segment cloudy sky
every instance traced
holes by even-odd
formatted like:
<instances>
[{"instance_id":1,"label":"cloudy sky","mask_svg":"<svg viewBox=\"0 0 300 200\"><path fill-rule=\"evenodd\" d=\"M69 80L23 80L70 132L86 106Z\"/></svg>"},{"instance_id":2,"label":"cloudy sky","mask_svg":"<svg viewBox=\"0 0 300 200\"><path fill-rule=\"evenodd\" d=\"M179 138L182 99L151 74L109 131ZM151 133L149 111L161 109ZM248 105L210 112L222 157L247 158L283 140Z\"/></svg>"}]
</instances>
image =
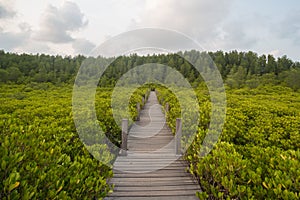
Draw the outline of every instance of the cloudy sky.
<instances>
[{"instance_id":1,"label":"cloudy sky","mask_svg":"<svg viewBox=\"0 0 300 200\"><path fill-rule=\"evenodd\" d=\"M233 50L246 51L251 50L261 54L272 54L278 56L286 55L294 60L300 61L300 0L253 0L249 1L231 0L139 0L72 0L68 1L58 0L0 0L0 49L7 51L22 53L40 53L70 55L87 54L94 48L110 38L127 31L148 27L169 29L183 33L199 43L204 50L212 51L221 50L228 51Z\"/></svg>"}]
</instances>

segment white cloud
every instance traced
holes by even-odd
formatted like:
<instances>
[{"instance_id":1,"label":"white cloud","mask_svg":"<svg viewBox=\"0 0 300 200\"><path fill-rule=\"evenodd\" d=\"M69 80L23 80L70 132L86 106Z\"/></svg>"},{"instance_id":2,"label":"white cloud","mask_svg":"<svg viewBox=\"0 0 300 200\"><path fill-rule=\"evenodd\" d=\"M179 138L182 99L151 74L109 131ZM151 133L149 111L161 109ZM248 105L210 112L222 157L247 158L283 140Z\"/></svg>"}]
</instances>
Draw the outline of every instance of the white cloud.
<instances>
[{"instance_id":1,"label":"white cloud","mask_svg":"<svg viewBox=\"0 0 300 200\"><path fill-rule=\"evenodd\" d=\"M20 0L0 0L0 48L9 51L27 52L29 53L41 51L53 54L86 54L94 47L94 43L101 43L105 40L105 36L113 36L129 30L148 27L176 30L189 36L195 40L207 50L214 51L219 49L226 51L235 49L244 51L251 50L259 53L267 53L275 49L279 50L280 54L286 54L295 60L299 60L300 28L299 20L300 16L299 7L300 3L296 1L273 4L269 2L261 2L257 0L251 3L232 0L227 1L223 0L191 0L187 1L171 0L152 0L96 1L89 3L83 0L69 1L54 0L38 1L30 0L26 1ZM144 35L149 41L143 43L132 38L133 43L141 43L147 45L158 43L175 51L189 47L185 41L169 42L177 39L171 39L169 34L163 34Z\"/></svg>"},{"instance_id":2,"label":"white cloud","mask_svg":"<svg viewBox=\"0 0 300 200\"><path fill-rule=\"evenodd\" d=\"M145 53L145 49L149 54L153 53L166 52L176 52L180 50L186 50L195 49L199 48L191 39L177 32L163 29L151 28L144 28L131 31L125 32L109 39L100 45L92 54L96 56L100 55L108 57L123 55L129 53L141 53L141 52Z\"/></svg>"},{"instance_id":3,"label":"white cloud","mask_svg":"<svg viewBox=\"0 0 300 200\"><path fill-rule=\"evenodd\" d=\"M16 31L12 31L8 30L8 31L4 28L0 27L0 48L11 51L12 50L29 42L29 41L31 34L31 30L29 25L25 23L20 23L18 26Z\"/></svg>"},{"instance_id":4,"label":"white cloud","mask_svg":"<svg viewBox=\"0 0 300 200\"><path fill-rule=\"evenodd\" d=\"M84 19L84 15L76 4L72 2L66 1L62 6L58 8L51 5L47 7L45 12L43 15L40 26L40 30L36 33L35 38L42 41L47 41L55 43L65 43L69 42L74 41L74 39L71 34L79 30L87 25L88 21Z\"/></svg>"},{"instance_id":5,"label":"white cloud","mask_svg":"<svg viewBox=\"0 0 300 200\"><path fill-rule=\"evenodd\" d=\"M282 54L278 49L274 49L276 50L273 50L267 53L268 54L275 56L273 57L278 57L282 55Z\"/></svg>"},{"instance_id":6,"label":"white cloud","mask_svg":"<svg viewBox=\"0 0 300 200\"><path fill-rule=\"evenodd\" d=\"M218 35L218 27L228 15L231 5L233 1L217 0L206 1L200 0L179 1L175 0L166 0L162 1L158 0L148 0L146 6L145 12L143 14L139 19L135 19L135 25L138 27L155 27L171 29L184 33L202 42L206 41L211 40Z\"/></svg>"},{"instance_id":7,"label":"white cloud","mask_svg":"<svg viewBox=\"0 0 300 200\"><path fill-rule=\"evenodd\" d=\"M9 0L7 4L7 2L0 2L0 19L6 18L10 18L15 16L16 12L12 9L9 3L10 3Z\"/></svg>"},{"instance_id":8,"label":"white cloud","mask_svg":"<svg viewBox=\"0 0 300 200\"><path fill-rule=\"evenodd\" d=\"M83 14L75 3L66 1L59 8L52 5L48 5L41 15L40 26L34 27L26 22L23 22L19 17L18 12L13 20L9 19L5 19L5 23L0 23L0 48L9 51L35 53L44 53L68 55L75 54L87 54L95 45L90 41L83 39L79 39L75 35L81 31L88 23Z\"/></svg>"}]
</instances>

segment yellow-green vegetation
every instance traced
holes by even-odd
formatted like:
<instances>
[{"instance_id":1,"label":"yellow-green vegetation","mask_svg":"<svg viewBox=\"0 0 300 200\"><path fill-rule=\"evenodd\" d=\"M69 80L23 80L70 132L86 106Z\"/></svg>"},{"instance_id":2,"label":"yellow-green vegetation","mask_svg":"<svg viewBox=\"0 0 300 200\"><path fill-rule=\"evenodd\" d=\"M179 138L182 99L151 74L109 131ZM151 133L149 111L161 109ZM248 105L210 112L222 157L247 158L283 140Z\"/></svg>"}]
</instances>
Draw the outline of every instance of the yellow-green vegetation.
<instances>
[{"instance_id":1,"label":"yellow-green vegetation","mask_svg":"<svg viewBox=\"0 0 300 200\"><path fill-rule=\"evenodd\" d=\"M78 135L73 121L72 106L72 87L68 85L57 87L50 84L30 84L28 85L0 85L0 92L0 169L0 199L103 199L112 188L107 184L107 180L112 176L112 170L108 167L97 160L90 154L87 148L92 152L94 148L109 152L106 145L99 146L95 141L89 146L85 147ZM96 110L98 122L109 138L114 138L113 142L118 146L121 132L113 118L110 104L112 90L107 88L99 88L96 94ZM132 98L130 105L135 103L141 99L141 92L135 92ZM104 153L99 156L107 156L107 160L114 159L109 154ZM132 109L134 117L136 111Z\"/></svg>"},{"instance_id":2,"label":"yellow-green vegetation","mask_svg":"<svg viewBox=\"0 0 300 200\"><path fill-rule=\"evenodd\" d=\"M207 89L203 87L195 89L199 99L200 115L200 121L197 134L192 144L184 156L190 164L189 171L197 177L203 192L196 195L201 199L295 199L300 199L300 136L299 132L300 128L300 93L286 87L276 86L260 86L255 89L244 88L240 89L230 89L226 91L227 99L227 108L226 119L222 133L217 144L209 154L204 157L200 156L200 150L202 146L202 142L207 132L210 121L210 114L211 106ZM159 99L165 99L164 104L168 101L171 107L168 120L178 117L181 111L171 108L178 108L178 102L173 98L168 98L171 94L167 91L159 93L162 95ZM174 130L174 121L170 120L171 123Z\"/></svg>"},{"instance_id":3,"label":"yellow-green vegetation","mask_svg":"<svg viewBox=\"0 0 300 200\"><path fill-rule=\"evenodd\" d=\"M189 171L197 177L203 192L197 194L200 199L299 199L300 183L300 166L299 161L300 131L300 63L291 60L285 56L277 58L271 55L259 55L253 51L245 52L200 52L192 50L173 54L166 54L142 56L135 54L113 58L100 57L87 59L91 66L82 71L82 76L73 84L81 65L86 60L85 56L65 57L60 56L17 54L0 51L0 199L76 199L102 199L112 189L106 182L112 175L112 170L98 160L108 163L114 160L114 155L107 152L119 149L102 143L106 136L115 146L120 146L121 135L120 120L125 116L131 124L137 117L137 103L143 106L142 97L147 98L148 87L157 89L159 101L164 106L169 103L169 111L166 116L168 124L175 134L176 118L182 116L183 128L183 147L187 147L191 140L191 133L196 132L194 140L184 156L190 164ZM172 92L163 87L152 84L133 90L129 88L120 88L123 94L113 99L116 106L112 105L113 88L124 74L133 68L148 63L155 63L169 66L181 73L195 89L199 104L197 108L192 103L195 98L185 89L176 88ZM216 139L219 132L210 126L222 122L222 116L215 115L215 122L210 119L212 107L209 94L200 73L192 66L191 62L203 67L203 73L209 74L211 64L208 54L219 70L226 86L227 106L226 118L222 133L217 144L207 156L203 157L211 148L202 148L202 142L210 129L209 138ZM100 69L110 62L110 64L100 78L96 94L84 89L89 82L95 81ZM77 94L79 101L72 105L72 87L84 88ZM160 75L176 82L176 77L165 72ZM82 118L84 123L74 124L77 116ZM143 83L144 75L138 74L137 81ZM216 141L206 143L206 147L212 147ZM216 111L222 113L222 108L217 107ZM74 111L74 105L79 105L79 109ZM84 134L78 135L78 130L82 130ZM96 113L88 109L95 107ZM99 126L104 133L97 132ZM87 107L80 107L81 103Z\"/></svg>"}]
</instances>

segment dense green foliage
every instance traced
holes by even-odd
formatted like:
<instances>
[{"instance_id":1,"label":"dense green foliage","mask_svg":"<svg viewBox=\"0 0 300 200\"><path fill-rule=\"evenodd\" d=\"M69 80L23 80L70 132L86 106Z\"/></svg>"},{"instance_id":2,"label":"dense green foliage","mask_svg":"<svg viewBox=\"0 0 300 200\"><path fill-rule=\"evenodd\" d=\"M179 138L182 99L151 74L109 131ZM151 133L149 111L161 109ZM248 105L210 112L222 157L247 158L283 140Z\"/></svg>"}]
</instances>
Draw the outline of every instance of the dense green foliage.
<instances>
[{"instance_id":1,"label":"dense green foliage","mask_svg":"<svg viewBox=\"0 0 300 200\"><path fill-rule=\"evenodd\" d=\"M112 88L98 88L96 97L95 101L96 111L97 117L102 128L105 133L107 138L113 143L120 148L121 140L121 119L125 118L129 119L129 126L136 120L138 115L137 110L137 104L139 104L141 110L144 105L148 97L148 86L142 86L144 87L137 88L132 94L129 98L129 102L122 101L123 98L118 98L118 96L114 96L115 104L118 104L117 108L112 106ZM128 102L128 109L129 110L123 109L125 110L119 109L126 106ZM122 88L126 94L129 89ZM91 138L94 139L94 135L92 135ZM126 110L129 114L127 116ZM143 99L144 97L144 103Z\"/></svg>"},{"instance_id":2,"label":"dense green foliage","mask_svg":"<svg viewBox=\"0 0 300 200\"><path fill-rule=\"evenodd\" d=\"M0 97L1 106L0 115L0 154L1 160L0 181L0 199L88 199L105 197L111 188L106 184L106 179L112 176L112 172L110 168L102 164L92 157L83 145L78 136L73 121L71 109L71 87L66 87L60 88L49 86L46 90L42 89L33 89L28 86L16 86L1 86Z\"/></svg>"},{"instance_id":3,"label":"dense green foliage","mask_svg":"<svg viewBox=\"0 0 300 200\"><path fill-rule=\"evenodd\" d=\"M292 88L296 90L300 88L300 62L294 62L285 56L275 58L271 55L258 55L253 52L239 52L235 51L227 52L218 51L209 53L192 50L193 51L179 52L176 54L168 54L141 56L134 54L127 56L121 56L117 58L98 58L106 61L109 65L107 69L104 73L99 83L102 86L113 86L121 76L129 70L137 66L147 63L157 63L166 65L175 68L195 86L199 84L202 80L201 76L191 65L187 60L189 60L197 64L201 59L209 55L217 66L223 78L231 88L239 88L246 86L254 88L260 85L271 84L276 85L281 84ZM56 84L63 83L73 83L76 75L81 64L86 58L83 56L69 57L42 55L35 55L7 53L0 51L0 82L26 83L33 82L50 82ZM210 65L209 62L204 65Z\"/></svg>"},{"instance_id":4,"label":"dense green foliage","mask_svg":"<svg viewBox=\"0 0 300 200\"><path fill-rule=\"evenodd\" d=\"M183 123L189 123L187 129L197 128L197 134L185 157L190 164L189 171L196 176L204 192L197 194L200 199L299 199L300 184L300 133L300 93L300 63L292 61L285 56L276 59L271 55L258 55L252 52L240 52L234 51L226 53L220 51L209 54L218 68L226 84L227 102L226 122L219 142L205 158L200 155L200 150L210 124L211 108L209 93L199 74L184 57L198 63L207 53L194 51L175 54L144 56L132 55L119 57L107 68L99 82L99 87L95 96L95 104L97 120L91 123L98 123L110 140L119 147L121 138L121 130L114 118L111 103L112 90L110 86L114 86L120 77L133 67L147 63L161 63L175 68L188 79L198 95L200 119L199 124L192 124L191 116L180 116L186 110L195 109L188 106L181 108L175 94L163 87L156 86L160 103L165 106L168 102L167 122L174 133L176 117L183 117ZM72 89L70 85L74 82L78 70L85 57L81 56L69 57L5 53L0 50L0 158L0 199L81 199L104 198L111 189L106 180L112 176L112 170L95 159L100 156L110 162L115 158L106 153L109 147L98 143L94 135L87 134L79 138L73 121L72 104ZM137 116L136 103L143 105L142 97L147 98L148 85L136 90L129 98L128 110L133 121ZM109 64L115 58L97 58L94 63L104 61ZM185 90L178 89L178 94L189 97ZM86 75L98 73L91 68ZM118 100L117 105L125 105L126 101ZM81 127L89 133L90 125ZM78 82L81 88L84 83L84 79ZM123 115L126 110L116 110Z\"/></svg>"},{"instance_id":5,"label":"dense green foliage","mask_svg":"<svg viewBox=\"0 0 300 200\"><path fill-rule=\"evenodd\" d=\"M107 184L107 180L112 176L112 169L95 159L101 157L102 160L113 161L114 157L109 152L108 146L96 140L97 136L86 134L87 138L79 137L73 121L72 104L72 87L66 85L62 87L57 87L47 83L39 84L32 83L27 85L1 85L0 90L0 101L1 105L0 114L0 164L1 168L0 173L0 199L89 199L105 197L112 188ZM120 145L121 135L121 131L112 115L111 100L112 88L98 88L96 94L95 101L95 105L97 117L97 122L111 141L118 146ZM134 91L129 102L129 109L132 119L137 117L136 104L138 102L143 106L142 98L147 90L147 86Z\"/></svg>"},{"instance_id":6,"label":"dense green foliage","mask_svg":"<svg viewBox=\"0 0 300 200\"><path fill-rule=\"evenodd\" d=\"M185 156L190 164L190 172L197 177L203 192L198 194L200 199L274 199L299 199L300 191L300 153L299 149L300 145L300 94L285 87L280 87L260 86L259 88L253 89L236 89L227 91L227 108L226 121L219 142L207 156L203 157L199 153L210 122L210 104L208 92L204 87L195 89L199 99L201 116L197 135ZM171 119L180 116L180 110L171 109L180 107L174 98L167 98L173 95L165 91L159 94L166 96L164 98L171 106L169 114L173 129L175 123Z\"/></svg>"}]
</instances>

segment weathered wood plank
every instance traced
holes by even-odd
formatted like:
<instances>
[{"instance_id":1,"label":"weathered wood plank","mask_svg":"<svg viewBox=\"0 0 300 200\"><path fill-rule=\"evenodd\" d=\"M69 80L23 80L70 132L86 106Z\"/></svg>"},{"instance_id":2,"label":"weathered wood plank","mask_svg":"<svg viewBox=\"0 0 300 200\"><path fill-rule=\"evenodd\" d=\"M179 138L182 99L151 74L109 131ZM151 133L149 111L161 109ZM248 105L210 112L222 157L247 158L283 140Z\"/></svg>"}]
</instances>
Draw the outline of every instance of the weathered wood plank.
<instances>
[{"instance_id":1,"label":"weathered wood plank","mask_svg":"<svg viewBox=\"0 0 300 200\"><path fill-rule=\"evenodd\" d=\"M158 191L153 191L149 189L150 190L144 191L131 191L133 190L127 191L119 191L112 194L111 196L120 197L129 197L133 196L140 197L150 197L167 196L175 196L179 195L190 196L195 196L195 191L193 190L174 190L164 191L166 190Z\"/></svg>"},{"instance_id":2,"label":"weathered wood plank","mask_svg":"<svg viewBox=\"0 0 300 200\"><path fill-rule=\"evenodd\" d=\"M135 196L127 197L107 197L106 200L150 200L148 199L155 200L171 200L169 199L174 200L195 200L199 199L195 196L182 196L179 195L175 196L167 196L151 197L152 198L146 197L133 197Z\"/></svg>"},{"instance_id":3,"label":"weathered wood plank","mask_svg":"<svg viewBox=\"0 0 300 200\"><path fill-rule=\"evenodd\" d=\"M132 187L124 186L119 186L114 188L115 193L116 191L125 192L130 190L130 191L134 190L135 191L148 191L149 189L152 191L163 191L178 190L176 191L183 190L197 190L198 188L199 187L193 184L189 184L191 185L178 185L172 186L174 185L168 186L151 186L153 187L149 188L149 186Z\"/></svg>"},{"instance_id":4,"label":"weathered wood plank","mask_svg":"<svg viewBox=\"0 0 300 200\"><path fill-rule=\"evenodd\" d=\"M115 199L126 200L157 200L172 199L177 200L181 199L188 200L198 199L195 195L196 191L200 191L200 187L187 171L187 167L186 163L176 152L175 146L179 146L169 128L165 122L165 115L162 111L161 105L159 106L155 92L151 92L143 110L138 111L140 112L139 120L132 126L127 138L127 156L119 156L114 163L114 176L109 182L114 185L114 192L104 199L109 200Z\"/></svg>"},{"instance_id":5,"label":"weathered wood plank","mask_svg":"<svg viewBox=\"0 0 300 200\"><path fill-rule=\"evenodd\" d=\"M185 177L187 176L186 172L178 172L178 170L172 170L167 173L166 172L168 171L164 171L164 173L141 173L143 174L137 173L136 174L130 173L118 173L114 174L114 178L155 178L164 176L165 177Z\"/></svg>"},{"instance_id":6,"label":"weathered wood plank","mask_svg":"<svg viewBox=\"0 0 300 200\"><path fill-rule=\"evenodd\" d=\"M115 187L128 186L130 185L132 187L141 187L145 186L149 187L156 186L175 186L192 185L196 185L194 181L190 180L191 181L184 181L186 182L178 181L172 181L174 182L167 181L169 182L164 181L148 182L133 182L129 184L127 183L129 182L120 182L122 181L115 183L111 183L116 185L115 186Z\"/></svg>"}]
</instances>

